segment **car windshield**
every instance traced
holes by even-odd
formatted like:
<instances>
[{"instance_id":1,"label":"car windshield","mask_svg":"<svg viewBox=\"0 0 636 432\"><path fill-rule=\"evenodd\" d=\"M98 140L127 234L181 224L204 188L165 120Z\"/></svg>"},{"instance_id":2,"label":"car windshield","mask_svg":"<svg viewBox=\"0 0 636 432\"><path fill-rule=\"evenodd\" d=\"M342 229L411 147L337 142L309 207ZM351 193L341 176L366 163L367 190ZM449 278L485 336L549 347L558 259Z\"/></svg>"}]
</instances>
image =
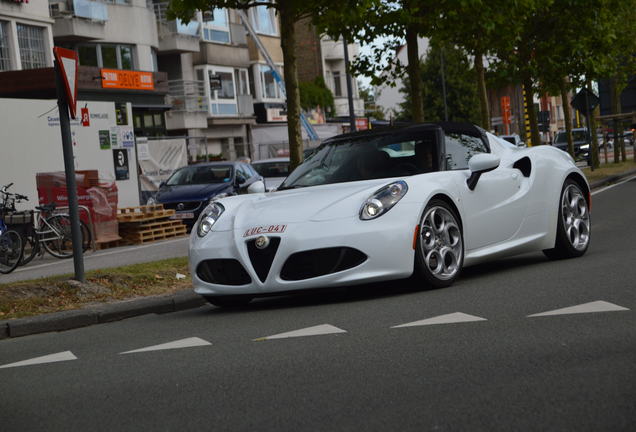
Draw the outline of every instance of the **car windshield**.
<instances>
[{"instance_id":1,"label":"car windshield","mask_svg":"<svg viewBox=\"0 0 636 432\"><path fill-rule=\"evenodd\" d=\"M270 162L254 162L252 165L257 172L262 176L266 178L277 177L287 177L289 174L289 161L272 161Z\"/></svg>"},{"instance_id":2,"label":"car windshield","mask_svg":"<svg viewBox=\"0 0 636 432\"><path fill-rule=\"evenodd\" d=\"M577 142L588 141L588 137L586 131L582 130L574 130L576 131L572 131L572 136L573 142ZM566 143L567 141L567 133L565 132L559 132L555 140L555 143Z\"/></svg>"},{"instance_id":3,"label":"car windshield","mask_svg":"<svg viewBox=\"0 0 636 432\"><path fill-rule=\"evenodd\" d=\"M166 184L170 186L185 185L219 183L229 182L232 176L232 165L215 165L213 166L191 166L183 168L175 172L168 180Z\"/></svg>"},{"instance_id":4,"label":"car windshield","mask_svg":"<svg viewBox=\"0 0 636 432\"><path fill-rule=\"evenodd\" d=\"M345 182L414 175L437 170L436 140L434 131L417 134L416 138L402 138L391 135L369 136L344 139L325 143L289 175L278 190Z\"/></svg>"}]
</instances>

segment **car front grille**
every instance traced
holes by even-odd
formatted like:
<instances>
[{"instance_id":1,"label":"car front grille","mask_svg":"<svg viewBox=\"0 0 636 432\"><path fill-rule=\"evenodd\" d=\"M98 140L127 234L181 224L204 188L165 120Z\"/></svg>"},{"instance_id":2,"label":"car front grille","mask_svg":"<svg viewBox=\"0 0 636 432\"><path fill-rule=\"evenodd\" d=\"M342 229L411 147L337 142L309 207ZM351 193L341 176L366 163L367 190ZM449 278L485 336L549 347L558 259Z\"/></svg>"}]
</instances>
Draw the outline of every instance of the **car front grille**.
<instances>
[{"instance_id":1,"label":"car front grille","mask_svg":"<svg viewBox=\"0 0 636 432\"><path fill-rule=\"evenodd\" d=\"M262 283L265 282L280 243L280 237L269 237L269 243L266 248L260 249L256 247L256 239L252 239L247 241L248 252L252 265Z\"/></svg>"},{"instance_id":2,"label":"car front grille","mask_svg":"<svg viewBox=\"0 0 636 432\"><path fill-rule=\"evenodd\" d=\"M239 261L232 259L214 259L202 261L197 267L196 271L197 277L205 282L210 283L224 285L245 285L251 283L251 278Z\"/></svg>"},{"instance_id":3,"label":"car front grille","mask_svg":"<svg viewBox=\"0 0 636 432\"><path fill-rule=\"evenodd\" d=\"M349 269L357 266L366 261L367 256L359 250L347 247L335 247L333 248L327 248L310 250L292 254L287 260L284 265L281 272L281 279L290 281L301 280L317 277Z\"/></svg>"},{"instance_id":4,"label":"car front grille","mask_svg":"<svg viewBox=\"0 0 636 432\"><path fill-rule=\"evenodd\" d=\"M173 209L179 211L193 211L198 209L201 205L201 201L191 201L187 202L181 202L163 203L164 209ZM181 206L183 208L178 208Z\"/></svg>"}]
</instances>

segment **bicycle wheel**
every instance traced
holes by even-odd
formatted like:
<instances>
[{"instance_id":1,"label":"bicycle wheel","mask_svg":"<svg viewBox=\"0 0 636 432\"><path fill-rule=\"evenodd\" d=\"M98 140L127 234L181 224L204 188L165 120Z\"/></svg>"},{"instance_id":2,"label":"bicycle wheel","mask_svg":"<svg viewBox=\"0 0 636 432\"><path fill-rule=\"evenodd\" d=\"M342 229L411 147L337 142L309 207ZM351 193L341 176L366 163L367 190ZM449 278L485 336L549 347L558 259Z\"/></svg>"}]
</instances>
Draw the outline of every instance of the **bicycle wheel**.
<instances>
[{"instance_id":1,"label":"bicycle wheel","mask_svg":"<svg viewBox=\"0 0 636 432\"><path fill-rule=\"evenodd\" d=\"M12 230L10 230L0 235L0 273L6 274L11 272L19 265L23 251L23 243L20 234Z\"/></svg>"},{"instance_id":2,"label":"bicycle wheel","mask_svg":"<svg viewBox=\"0 0 636 432\"><path fill-rule=\"evenodd\" d=\"M73 256L73 249L71 229L71 222L69 216L65 215L56 215L46 219L46 223L51 227L46 226L47 232L42 233L41 243L45 250L55 257L60 258L69 258Z\"/></svg>"},{"instance_id":3,"label":"bicycle wheel","mask_svg":"<svg viewBox=\"0 0 636 432\"><path fill-rule=\"evenodd\" d=\"M40 250L38 235L33 231L31 232L22 232L23 252L21 262L20 260L20 265L23 266L27 264L33 260Z\"/></svg>"},{"instance_id":4,"label":"bicycle wheel","mask_svg":"<svg viewBox=\"0 0 636 432\"><path fill-rule=\"evenodd\" d=\"M80 220L81 229L82 233L82 239L83 251L85 252L92 247L92 234L90 229L87 224Z\"/></svg>"}]
</instances>

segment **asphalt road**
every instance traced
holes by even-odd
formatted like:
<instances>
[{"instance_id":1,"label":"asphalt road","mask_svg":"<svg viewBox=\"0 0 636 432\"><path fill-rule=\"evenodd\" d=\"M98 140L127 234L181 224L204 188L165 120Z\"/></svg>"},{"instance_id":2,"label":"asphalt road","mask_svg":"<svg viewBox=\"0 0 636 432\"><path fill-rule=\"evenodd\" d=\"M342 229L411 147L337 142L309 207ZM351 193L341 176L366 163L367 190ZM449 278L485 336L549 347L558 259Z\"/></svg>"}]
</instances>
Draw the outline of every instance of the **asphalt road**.
<instances>
[{"instance_id":1,"label":"asphalt road","mask_svg":"<svg viewBox=\"0 0 636 432\"><path fill-rule=\"evenodd\" d=\"M0 429L4 431L110 430L405 431L439 430L636 431L636 228L636 181L631 181L593 196L593 236L590 251L580 259L552 262L537 253L466 269L460 280L450 288L423 292L402 281L289 297L258 300L244 310L228 311L208 306L178 313L148 316L75 330L0 341ZM465 320L457 323L395 327L448 314L447 321ZM54 354L56 362L19 366L12 363ZM531 315L579 305L574 314ZM285 334L275 338L266 337L309 328L320 335ZM156 347L148 351L124 353L147 347ZM156 345L174 342L173 349Z\"/></svg>"}]
</instances>

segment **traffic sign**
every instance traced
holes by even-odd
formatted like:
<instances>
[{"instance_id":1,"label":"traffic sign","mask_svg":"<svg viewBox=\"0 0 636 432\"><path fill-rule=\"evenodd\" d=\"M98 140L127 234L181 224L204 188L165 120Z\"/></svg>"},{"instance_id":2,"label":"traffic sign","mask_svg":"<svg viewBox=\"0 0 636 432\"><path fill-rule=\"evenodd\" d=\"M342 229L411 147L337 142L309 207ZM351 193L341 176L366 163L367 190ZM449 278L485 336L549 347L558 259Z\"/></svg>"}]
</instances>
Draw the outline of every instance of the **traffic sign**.
<instances>
[{"instance_id":1,"label":"traffic sign","mask_svg":"<svg viewBox=\"0 0 636 432\"><path fill-rule=\"evenodd\" d=\"M77 93L78 69L78 55L76 51L58 47L53 48L55 58L59 66L64 84L64 87L71 116L74 120L76 117Z\"/></svg>"}]
</instances>

